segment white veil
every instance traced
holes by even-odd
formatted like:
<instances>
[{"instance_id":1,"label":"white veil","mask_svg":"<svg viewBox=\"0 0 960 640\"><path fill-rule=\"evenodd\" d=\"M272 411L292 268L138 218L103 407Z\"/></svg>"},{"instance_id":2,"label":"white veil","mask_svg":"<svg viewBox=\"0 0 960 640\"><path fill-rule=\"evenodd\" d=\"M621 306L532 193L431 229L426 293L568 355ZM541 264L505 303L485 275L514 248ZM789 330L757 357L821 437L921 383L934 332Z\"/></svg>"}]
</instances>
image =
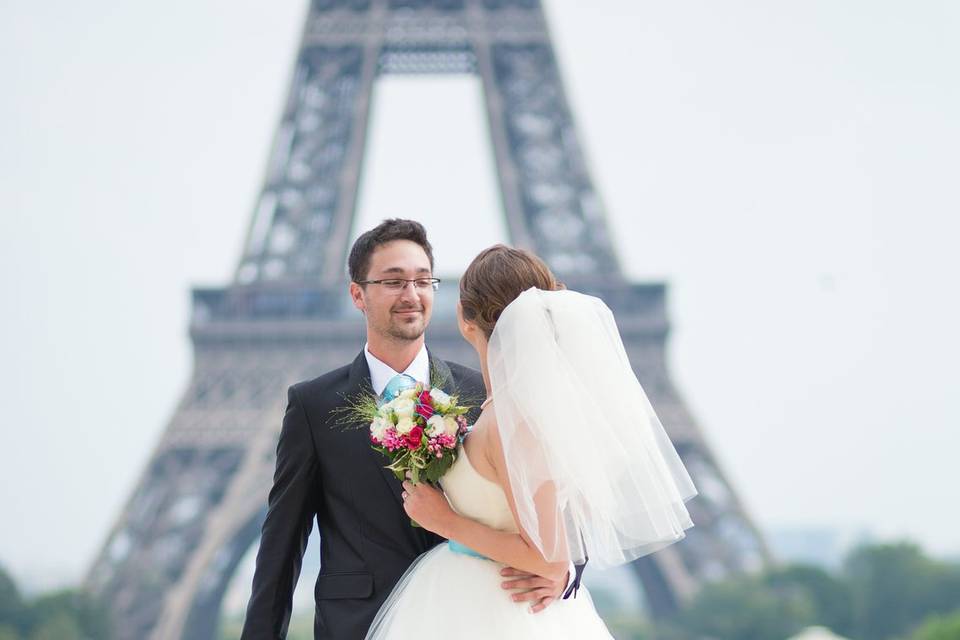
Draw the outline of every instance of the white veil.
<instances>
[{"instance_id":1,"label":"white veil","mask_svg":"<svg viewBox=\"0 0 960 640\"><path fill-rule=\"evenodd\" d=\"M698 493L632 370L610 309L600 299L571 291L544 291L531 287L504 309L490 338L487 357L494 408L520 524L548 561L589 561L602 568L633 560L683 538L685 529L693 526L684 503Z\"/></svg>"}]
</instances>

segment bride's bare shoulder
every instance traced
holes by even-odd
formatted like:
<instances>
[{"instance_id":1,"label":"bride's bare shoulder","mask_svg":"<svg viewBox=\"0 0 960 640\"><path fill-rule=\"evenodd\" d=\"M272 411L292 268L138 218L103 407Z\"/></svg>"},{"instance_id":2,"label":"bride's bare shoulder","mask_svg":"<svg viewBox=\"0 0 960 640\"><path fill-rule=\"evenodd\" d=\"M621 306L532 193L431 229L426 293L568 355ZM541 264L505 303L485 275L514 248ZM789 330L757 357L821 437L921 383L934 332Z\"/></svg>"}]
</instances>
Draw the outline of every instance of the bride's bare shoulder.
<instances>
[{"instance_id":1,"label":"bride's bare shoulder","mask_svg":"<svg viewBox=\"0 0 960 640\"><path fill-rule=\"evenodd\" d=\"M471 434L480 436L478 439L488 440L491 436L497 436L497 426L496 415L491 403L482 412L471 429Z\"/></svg>"},{"instance_id":2,"label":"bride's bare shoulder","mask_svg":"<svg viewBox=\"0 0 960 640\"><path fill-rule=\"evenodd\" d=\"M497 431L495 412L490 407L481 414L472 427L468 440L472 440L469 450L471 460L482 460L482 464L494 475L498 467L497 463L502 457L499 437Z\"/></svg>"}]
</instances>

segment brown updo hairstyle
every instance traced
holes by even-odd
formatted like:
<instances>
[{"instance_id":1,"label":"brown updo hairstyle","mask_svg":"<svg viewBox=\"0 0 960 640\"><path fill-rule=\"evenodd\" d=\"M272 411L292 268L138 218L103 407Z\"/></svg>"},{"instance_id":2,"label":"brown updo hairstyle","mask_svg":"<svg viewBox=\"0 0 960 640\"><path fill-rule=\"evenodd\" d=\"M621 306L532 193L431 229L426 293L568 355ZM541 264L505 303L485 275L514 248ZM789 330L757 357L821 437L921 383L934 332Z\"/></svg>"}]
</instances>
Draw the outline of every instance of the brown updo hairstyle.
<instances>
[{"instance_id":1,"label":"brown updo hairstyle","mask_svg":"<svg viewBox=\"0 0 960 640\"><path fill-rule=\"evenodd\" d=\"M530 251L498 244L484 250L473 260L460 280L459 291L464 318L478 326L489 339L504 308L524 291L532 287L547 291L560 290L566 288L557 279L543 260Z\"/></svg>"}]
</instances>

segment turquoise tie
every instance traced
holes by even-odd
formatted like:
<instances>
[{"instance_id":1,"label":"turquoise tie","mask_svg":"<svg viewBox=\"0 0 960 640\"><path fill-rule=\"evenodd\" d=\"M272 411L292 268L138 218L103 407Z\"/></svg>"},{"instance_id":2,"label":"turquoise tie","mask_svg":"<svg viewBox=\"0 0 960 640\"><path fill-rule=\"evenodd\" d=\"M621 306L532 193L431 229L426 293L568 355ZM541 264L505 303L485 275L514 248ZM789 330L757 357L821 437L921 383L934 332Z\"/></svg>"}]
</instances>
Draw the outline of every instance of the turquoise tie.
<instances>
[{"instance_id":1,"label":"turquoise tie","mask_svg":"<svg viewBox=\"0 0 960 640\"><path fill-rule=\"evenodd\" d=\"M396 398L400 393L407 389L414 387L418 383L413 377L406 374L398 374L389 380L380 396L384 402L389 402Z\"/></svg>"}]
</instances>

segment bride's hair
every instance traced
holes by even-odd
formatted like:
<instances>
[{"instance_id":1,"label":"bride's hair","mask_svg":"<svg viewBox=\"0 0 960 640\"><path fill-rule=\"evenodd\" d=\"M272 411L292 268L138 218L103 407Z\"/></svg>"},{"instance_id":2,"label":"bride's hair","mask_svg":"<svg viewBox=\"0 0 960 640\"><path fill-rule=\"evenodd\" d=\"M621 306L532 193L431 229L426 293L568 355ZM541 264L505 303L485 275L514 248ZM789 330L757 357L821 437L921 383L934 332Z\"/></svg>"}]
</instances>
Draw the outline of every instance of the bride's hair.
<instances>
[{"instance_id":1,"label":"bride's hair","mask_svg":"<svg viewBox=\"0 0 960 640\"><path fill-rule=\"evenodd\" d=\"M564 289L564 285L556 278L544 261L531 252L498 244L484 250L475 257L460 280L460 299L465 319L477 325L489 339L500 315L505 308L524 291L532 287L548 291Z\"/></svg>"}]
</instances>

